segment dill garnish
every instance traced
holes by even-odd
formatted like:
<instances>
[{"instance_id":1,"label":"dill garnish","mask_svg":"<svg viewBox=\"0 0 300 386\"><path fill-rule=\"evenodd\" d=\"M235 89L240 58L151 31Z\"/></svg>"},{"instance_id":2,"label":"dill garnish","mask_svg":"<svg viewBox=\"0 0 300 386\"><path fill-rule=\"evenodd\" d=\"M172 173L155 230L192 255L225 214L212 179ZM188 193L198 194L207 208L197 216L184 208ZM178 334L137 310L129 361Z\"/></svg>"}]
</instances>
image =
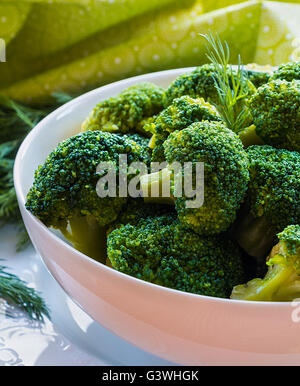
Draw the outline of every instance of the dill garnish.
<instances>
[{"instance_id":1,"label":"dill garnish","mask_svg":"<svg viewBox=\"0 0 300 386\"><path fill-rule=\"evenodd\" d=\"M254 87L247 77L244 70L240 55L238 55L238 63L234 68L230 64L230 50L227 42L222 43L217 34L215 38L211 32L205 35L202 35L208 43L207 48L207 57L213 65L215 69L215 73L214 77L216 88L218 93L219 101L215 106L228 128L237 133L246 127L249 117L249 112L245 102L250 89Z\"/></svg>"}]
</instances>

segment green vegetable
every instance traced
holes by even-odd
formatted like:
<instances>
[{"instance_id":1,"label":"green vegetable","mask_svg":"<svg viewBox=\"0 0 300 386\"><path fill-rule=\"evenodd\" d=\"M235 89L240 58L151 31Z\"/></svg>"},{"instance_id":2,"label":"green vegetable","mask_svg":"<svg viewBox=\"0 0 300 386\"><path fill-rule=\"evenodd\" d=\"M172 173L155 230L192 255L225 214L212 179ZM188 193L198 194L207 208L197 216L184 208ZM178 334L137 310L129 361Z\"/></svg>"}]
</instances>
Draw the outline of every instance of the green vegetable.
<instances>
[{"instance_id":1,"label":"green vegetable","mask_svg":"<svg viewBox=\"0 0 300 386\"><path fill-rule=\"evenodd\" d=\"M268 269L264 278L256 278L243 285L238 285L232 290L231 299L259 301L290 301L300 297L300 225L290 225L277 235L279 240L278 244L274 246L266 262Z\"/></svg>"},{"instance_id":2,"label":"green vegetable","mask_svg":"<svg viewBox=\"0 0 300 386\"><path fill-rule=\"evenodd\" d=\"M29 317L34 320L43 321L45 316L50 318L49 311L44 301L41 297L39 293L32 288L28 287L26 283L15 275L11 273L7 272L7 267L0 265L0 297L6 300L26 312Z\"/></svg>"},{"instance_id":3,"label":"green vegetable","mask_svg":"<svg viewBox=\"0 0 300 386\"><path fill-rule=\"evenodd\" d=\"M218 96L215 84L214 78L216 73L214 65L210 64L205 64L198 67L190 73L180 75L175 79L167 89L166 94L166 101L167 105L170 105L174 99L187 95L193 98L202 98L206 101L210 103L218 103Z\"/></svg>"},{"instance_id":4,"label":"green vegetable","mask_svg":"<svg viewBox=\"0 0 300 386\"><path fill-rule=\"evenodd\" d=\"M245 204L235 225L235 236L242 247L249 255L260 258L264 258L275 243L276 241L276 233L281 231L290 224L296 224L300 223L300 153L294 152L283 149L276 149L268 145L258 146L249 146L247 150L250 162L250 182Z\"/></svg>"},{"instance_id":5,"label":"green vegetable","mask_svg":"<svg viewBox=\"0 0 300 386\"><path fill-rule=\"evenodd\" d=\"M136 126L136 132L140 133L140 134L149 138L155 133L155 125L153 125L154 121L155 123L156 115L152 115L152 116L142 119Z\"/></svg>"},{"instance_id":6,"label":"green vegetable","mask_svg":"<svg viewBox=\"0 0 300 386\"><path fill-rule=\"evenodd\" d=\"M152 124L154 133L153 142L153 146L152 161L157 162L161 162L165 160L163 143L168 138L169 134L177 130L181 130L187 127L192 123L204 120L213 121L221 121L216 110L211 104L205 102L203 98L194 99L188 96L183 96L173 100L170 106L165 109L157 116Z\"/></svg>"},{"instance_id":7,"label":"green vegetable","mask_svg":"<svg viewBox=\"0 0 300 386\"><path fill-rule=\"evenodd\" d=\"M82 131L93 130L99 130L113 132L123 132L121 133L135 132L137 127L144 119L160 112L163 108L165 93L164 89L151 83L142 83L133 86L125 90L116 97L109 98L99 103L92 111L87 119L82 123Z\"/></svg>"},{"instance_id":8,"label":"green vegetable","mask_svg":"<svg viewBox=\"0 0 300 386\"><path fill-rule=\"evenodd\" d=\"M279 148L300 151L300 81L296 81L288 82L284 80L273 80L258 88L256 93L249 99L249 108L252 118L254 126L252 127L258 137L266 144ZM244 137L247 141L247 136Z\"/></svg>"},{"instance_id":9,"label":"green vegetable","mask_svg":"<svg viewBox=\"0 0 300 386\"><path fill-rule=\"evenodd\" d=\"M229 240L223 235L208 237L202 237L190 230L184 229L177 220L175 215L166 215L153 218L142 219L135 225L130 224L122 225L110 233L108 237L108 258L112 267L119 271L143 280L178 290L204 295L222 297L228 297L234 285L241 282L244 277L243 267L239 250L233 242Z\"/></svg>"},{"instance_id":10,"label":"green vegetable","mask_svg":"<svg viewBox=\"0 0 300 386\"><path fill-rule=\"evenodd\" d=\"M229 64L230 56L229 45L225 43L224 46L219 38L215 38L212 34L204 35L208 43L207 52L207 56L211 64L205 64L197 68L189 74L184 74L178 77L168 88L166 94L167 103L171 104L173 99L185 95L195 98L203 98L216 107L219 114L228 127L232 130L237 133L245 127L249 119L249 112L245 102L248 97L255 91L255 87L246 75L248 73L242 68L240 56L238 59L238 64L236 70Z\"/></svg>"},{"instance_id":11,"label":"green vegetable","mask_svg":"<svg viewBox=\"0 0 300 386\"><path fill-rule=\"evenodd\" d=\"M183 166L185 162L190 162L194 165L199 162L204 163L204 202L202 206L195 208L188 208L186 203L190 200L186 196L184 191L181 197L176 192L175 176L176 172L172 175L172 171L167 167L159 172L140 177L145 199L148 195L154 200L160 200L160 197L151 197L151 191L154 184L162 185L171 176L171 192L173 196L168 199L173 201L180 221L187 227L200 234L216 234L226 230L235 219L238 210L244 198L247 189L249 178L248 163L248 157L238 136L226 127L223 123L203 121L191 125L185 129L171 133L164 143L165 155L166 160L170 166L174 162L178 162Z\"/></svg>"},{"instance_id":12,"label":"green vegetable","mask_svg":"<svg viewBox=\"0 0 300 386\"><path fill-rule=\"evenodd\" d=\"M88 131L65 140L48 156L44 164L37 169L34 182L27 196L26 208L43 222L46 226L60 229L65 236L81 251L102 261L104 258L102 248L98 244L105 239L105 231L104 227L116 220L123 206L127 202L127 197L120 197L117 185L115 197L106 196L101 198L96 191L97 182L107 171L97 173L97 167L100 162L109 162L114 173L119 177L119 154L125 154L129 165L134 161L144 161L142 148L137 143L125 137L115 134L96 131ZM127 169L121 172L127 173ZM70 225L70 231L66 228Z\"/></svg>"},{"instance_id":13,"label":"green vegetable","mask_svg":"<svg viewBox=\"0 0 300 386\"><path fill-rule=\"evenodd\" d=\"M125 137L137 143L141 148L142 157L145 162L149 165L151 161L152 152L149 146L149 138L146 137L137 133L133 133L135 134L124 134Z\"/></svg>"},{"instance_id":14,"label":"green vegetable","mask_svg":"<svg viewBox=\"0 0 300 386\"><path fill-rule=\"evenodd\" d=\"M246 75L246 73L242 65L240 55L238 55L238 63L235 70L230 63L230 53L229 46L225 40L224 45L218 36L215 38L212 33L202 36L208 41L207 56L211 63L213 70L211 74L214 82L214 87L216 91L216 98L214 102L220 115L228 128L237 133L243 129L249 122L249 112L246 103L247 98L255 91L255 87Z\"/></svg>"},{"instance_id":15,"label":"green vegetable","mask_svg":"<svg viewBox=\"0 0 300 386\"><path fill-rule=\"evenodd\" d=\"M130 198L126 204L122 209L116 221L111 225L111 229L119 226L127 224L136 225L141 219L145 219L149 217L153 218L156 217L168 214L176 214L174 206L168 206L163 204L157 203L145 203L143 198Z\"/></svg>"},{"instance_id":16,"label":"green vegetable","mask_svg":"<svg viewBox=\"0 0 300 386\"><path fill-rule=\"evenodd\" d=\"M285 80L287 81L300 80L300 63L299 61L297 62L290 62L280 65L274 72L273 77L272 75L272 80Z\"/></svg>"}]
</instances>

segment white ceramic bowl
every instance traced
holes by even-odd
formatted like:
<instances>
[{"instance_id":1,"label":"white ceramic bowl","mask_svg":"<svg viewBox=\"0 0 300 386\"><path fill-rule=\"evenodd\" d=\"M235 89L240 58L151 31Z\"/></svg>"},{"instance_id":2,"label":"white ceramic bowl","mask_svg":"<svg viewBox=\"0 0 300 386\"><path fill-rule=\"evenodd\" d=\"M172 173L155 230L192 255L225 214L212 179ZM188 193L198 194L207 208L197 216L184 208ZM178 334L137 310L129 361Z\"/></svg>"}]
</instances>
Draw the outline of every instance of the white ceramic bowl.
<instances>
[{"instance_id":1,"label":"white ceramic bowl","mask_svg":"<svg viewBox=\"0 0 300 386\"><path fill-rule=\"evenodd\" d=\"M16 193L23 218L31 239L37 251L42 257L50 272L71 298L96 321L117 335L144 350L183 365L287 365L300 364L300 306L290 303L249 302L215 298L185 293L145 282L118 272L82 254L70 246L60 237L45 226L29 212L25 208L26 195L33 181L34 172L38 165L43 163L48 154L63 140L77 133L81 123L95 105L101 100L117 94L127 87L142 81L149 81L165 87L180 74L188 72L190 68L148 74L128 79L99 88L83 95L66 104L47 116L29 133L20 148L16 158L14 173Z\"/></svg>"}]
</instances>

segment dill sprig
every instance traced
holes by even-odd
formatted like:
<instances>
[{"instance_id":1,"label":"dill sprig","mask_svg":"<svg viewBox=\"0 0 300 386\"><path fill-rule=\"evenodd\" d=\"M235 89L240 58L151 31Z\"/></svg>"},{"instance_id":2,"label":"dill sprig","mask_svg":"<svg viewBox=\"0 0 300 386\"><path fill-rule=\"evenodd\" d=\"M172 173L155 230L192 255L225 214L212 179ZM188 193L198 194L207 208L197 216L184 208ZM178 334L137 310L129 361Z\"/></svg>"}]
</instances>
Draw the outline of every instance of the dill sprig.
<instances>
[{"instance_id":1,"label":"dill sprig","mask_svg":"<svg viewBox=\"0 0 300 386\"><path fill-rule=\"evenodd\" d=\"M5 300L9 303L18 307L28 315L30 319L43 322L45 317L50 318L49 311L43 299L35 289L28 287L27 283L19 278L15 275L7 271L7 267L0 265L0 297Z\"/></svg>"},{"instance_id":2,"label":"dill sprig","mask_svg":"<svg viewBox=\"0 0 300 386\"><path fill-rule=\"evenodd\" d=\"M208 43L207 50L207 57L214 67L215 69L215 74L214 79L219 99L219 103L215 105L218 111L228 128L237 133L246 127L245 125L249 117L249 112L245 102L245 100L248 94L248 90L251 85L247 78L243 69L243 66L240 55L238 55L238 63L235 69L230 65L230 50L227 42L222 43L222 42L217 34L215 38L211 32L205 35L202 35Z\"/></svg>"},{"instance_id":3,"label":"dill sprig","mask_svg":"<svg viewBox=\"0 0 300 386\"><path fill-rule=\"evenodd\" d=\"M0 220L3 224L3 222L14 221L18 215L18 206L17 204L13 181L13 172L14 158L17 148L19 145L19 141L17 140L15 141L10 141L0 144Z\"/></svg>"},{"instance_id":4,"label":"dill sprig","mask_svg":"<svg viewBox=\"0 0 300 386\"><path fill-rule=\"evenodd\" d=\"M42 110L40 109L34 109L24 105L22 105L0 94L0 143L17 139L20 140L47 114L48 110L47 108Z\"/></svg>"}]
</instances>

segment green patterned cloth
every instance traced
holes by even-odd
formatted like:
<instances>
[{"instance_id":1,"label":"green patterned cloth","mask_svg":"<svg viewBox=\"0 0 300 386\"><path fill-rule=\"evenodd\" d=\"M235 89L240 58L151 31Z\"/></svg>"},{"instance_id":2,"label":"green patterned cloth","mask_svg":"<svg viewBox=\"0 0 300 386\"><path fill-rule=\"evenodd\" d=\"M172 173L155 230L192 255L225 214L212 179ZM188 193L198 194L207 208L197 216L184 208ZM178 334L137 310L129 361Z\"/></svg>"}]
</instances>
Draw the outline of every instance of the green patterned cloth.
<instances>
[{"instance_id":1,"label":"green patterned cloth","mask_svg":"<svg viewBox=\"0 0 300 386\"><path fill-rule=\"evenodd\" d=\"M50 96L54 91L63 91L76 94L113 81L139 74L166 69L199 65L206 61L205 40L199 34L211 31L219 34L221 38L227 40L231 49L233 64L237 59L237 54L241 54L243 62L275 65L292 60L300 60L300 0L288 2L219 0L4 0L0 2L0 37L6 42L6 62L0 62L0 92L20 101L33 104L49 102Z\"/></svg>"}]
</instances>

